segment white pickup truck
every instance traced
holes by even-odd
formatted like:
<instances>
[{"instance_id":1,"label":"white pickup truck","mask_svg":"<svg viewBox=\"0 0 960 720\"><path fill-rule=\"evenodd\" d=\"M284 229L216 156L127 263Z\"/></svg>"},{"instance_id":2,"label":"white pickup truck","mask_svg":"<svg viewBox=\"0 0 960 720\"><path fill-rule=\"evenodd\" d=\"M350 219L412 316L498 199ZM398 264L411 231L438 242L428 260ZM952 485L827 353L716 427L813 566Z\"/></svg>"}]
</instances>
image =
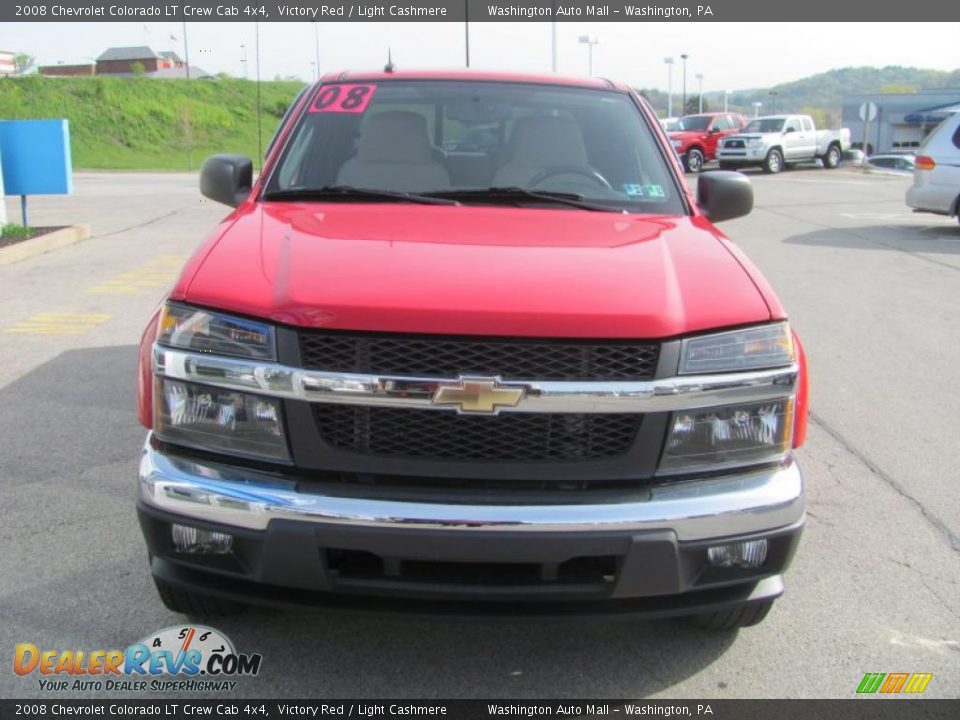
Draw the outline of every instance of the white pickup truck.
<instances>
[{"instance_id":1,"label":"white pickup truck","mask_svg":"<svg viewBox=\"0 0 960 720\"><path fill-rule=\"evenodd\" d=\"M738 134L730 135L719 144L717 155L720 169L736 169L749 166L760 166L766 173L776 173L795 163L820 160L825 168L832 169L838 166L842 153L850 148L850 129L832 130L817 130L811 117L807 115L777 115L754 118Z\"/></svg>"}]
</instances>

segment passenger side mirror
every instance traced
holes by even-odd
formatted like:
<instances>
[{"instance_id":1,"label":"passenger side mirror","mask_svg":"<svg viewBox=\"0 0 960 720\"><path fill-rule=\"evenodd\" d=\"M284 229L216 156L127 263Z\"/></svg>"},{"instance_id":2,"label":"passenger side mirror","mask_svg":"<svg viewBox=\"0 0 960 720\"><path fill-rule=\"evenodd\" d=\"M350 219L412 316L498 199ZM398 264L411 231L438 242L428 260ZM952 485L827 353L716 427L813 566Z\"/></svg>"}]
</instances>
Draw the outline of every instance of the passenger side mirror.
<instances>
[{"instance_id":1,"label":"passenger side mirror","mask_svg":"<svg viewBox=\"0 0 960 720\"><path fill-rule=\"evenodd\" d=\"M205 197L232 207L239 205L250 193L253 182L253 163L249 157L231 154L220 154L207 157L202 166L200 176L200 191Z\"/></svg>"},{"instance_id":2,"label":"passenger side mirror","mask_svg":"<svg viewBox=\"0 0 960 720\"><path fill-rule=\"evenodd\" d=\"M752 185L747 177L741 173L730 171L711 171L700 176L697 185L697 200L698 204L709 220L714 223L745 216L752 211L754 199Z\"/></svg>"},{"instance_id":3,"label":"passenger side mirror","mask_svg":"<svg viewBox=\"0 0 960 720\"><path fill-rule=\"evenodd\" d=\"M720 128L714 127L712 127L707 131L711 134L716 134L720 132Z\"/></svg>"}]
</instances>

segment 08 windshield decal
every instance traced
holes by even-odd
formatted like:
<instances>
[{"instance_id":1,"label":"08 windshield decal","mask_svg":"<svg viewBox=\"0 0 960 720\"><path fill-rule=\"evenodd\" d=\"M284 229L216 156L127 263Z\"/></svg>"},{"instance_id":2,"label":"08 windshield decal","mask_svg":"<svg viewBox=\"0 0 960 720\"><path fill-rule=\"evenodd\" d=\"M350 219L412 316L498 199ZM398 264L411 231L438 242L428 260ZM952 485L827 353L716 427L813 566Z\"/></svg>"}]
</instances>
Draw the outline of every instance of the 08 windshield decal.
<instances>
[{"instance_id":1,"label":"08 windshield decal","mask_svg":"<svg viewBox=\"0 0 960 720\"><path fill-rule=\"evenodd\" d=\"M319 91L310 107L310 112L329 112L362 114L366 110L373 96L377 86L372 84L334 84L323 86Z\"/></svg>"}]
</instances>

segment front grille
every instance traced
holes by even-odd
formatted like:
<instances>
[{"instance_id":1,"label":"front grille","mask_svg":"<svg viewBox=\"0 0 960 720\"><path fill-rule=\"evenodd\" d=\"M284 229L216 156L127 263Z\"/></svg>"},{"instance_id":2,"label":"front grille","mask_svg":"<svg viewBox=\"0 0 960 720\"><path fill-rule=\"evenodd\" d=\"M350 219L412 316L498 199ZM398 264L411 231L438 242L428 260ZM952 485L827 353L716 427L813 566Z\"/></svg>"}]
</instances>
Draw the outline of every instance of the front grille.
<instances>
[{"instance_id":1,"label":"front grille","mask_svg":"<svg viewBox=\"0 0 960 720\"><path fill-rule=\"evenodd\" d=\"M358 407L320 403L313 406L320 435L326 443L338 449L371 455L416 459L517 462L528 461L573 461L615 457L628 452L638 431L643 416L631 414L568 414L506 413L495 416L471 416L442 411Z\"/></svg>"},{"instance_id":2,"label":"front grille","mask_svg":"<svg viewBox=\"0 0 960 720\"><path fill-rule=\"evenodd\" d=\"M659 352L659 344L633 341L614 341L534 340L495 338L451 338L443 336L407 336L303 331L299 334L302 365L306 368L338 372L408 376L455 378L464 375L500 376L505 379L527 379L563 381L584 380L602 381L651 379L655 373Z\"/></svg>"},{"instance_id":3,"label":"front grille","mask_svg":"<svg viewBox=\"0 0 960 720\"><path fill-rule=\"evenodd\" d=\"M744 141L740 140L729 140L724 142L724 148L729 149L743 149L745 146Z\"/></svg>"}]
</instances>

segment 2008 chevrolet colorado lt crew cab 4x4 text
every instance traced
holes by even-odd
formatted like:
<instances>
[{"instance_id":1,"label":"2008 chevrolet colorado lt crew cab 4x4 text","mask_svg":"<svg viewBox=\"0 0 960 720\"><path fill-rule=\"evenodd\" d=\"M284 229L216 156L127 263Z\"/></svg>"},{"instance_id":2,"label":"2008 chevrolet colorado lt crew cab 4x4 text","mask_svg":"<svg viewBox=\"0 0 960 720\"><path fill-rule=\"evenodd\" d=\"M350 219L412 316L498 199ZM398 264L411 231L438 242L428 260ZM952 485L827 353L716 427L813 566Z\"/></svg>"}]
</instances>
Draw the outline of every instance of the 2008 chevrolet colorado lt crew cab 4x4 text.
<instances>
[{"instance_id":1,"label":"2008 chevrolet colorado lt crew cab 4x4 text","mask_svg":"<svg viewBox=\"0 0 960 720\"><path fill-rule=\"evenodd\" d=\"M158 591L169 609L195 614L228 613L248 603L417 612L688 615L713 628L756 624L778 596L804 521L803 479L791 453L805 438L807 407L805 356L777 298L751 262L710 223L748 213L754 202L750 182L737 172L706 173L694 198L654 113L629 87L604 81L500 74L383 72L330 75L303 92L283 121L255 183L249 158L224 154L207 159L201 174L202 193L236 208L196 251L144 333L140 351L139 416L149 431L140 461L138 510ZM458 142L482 125L482 141Z\"/></svg>"}]
</instances>

